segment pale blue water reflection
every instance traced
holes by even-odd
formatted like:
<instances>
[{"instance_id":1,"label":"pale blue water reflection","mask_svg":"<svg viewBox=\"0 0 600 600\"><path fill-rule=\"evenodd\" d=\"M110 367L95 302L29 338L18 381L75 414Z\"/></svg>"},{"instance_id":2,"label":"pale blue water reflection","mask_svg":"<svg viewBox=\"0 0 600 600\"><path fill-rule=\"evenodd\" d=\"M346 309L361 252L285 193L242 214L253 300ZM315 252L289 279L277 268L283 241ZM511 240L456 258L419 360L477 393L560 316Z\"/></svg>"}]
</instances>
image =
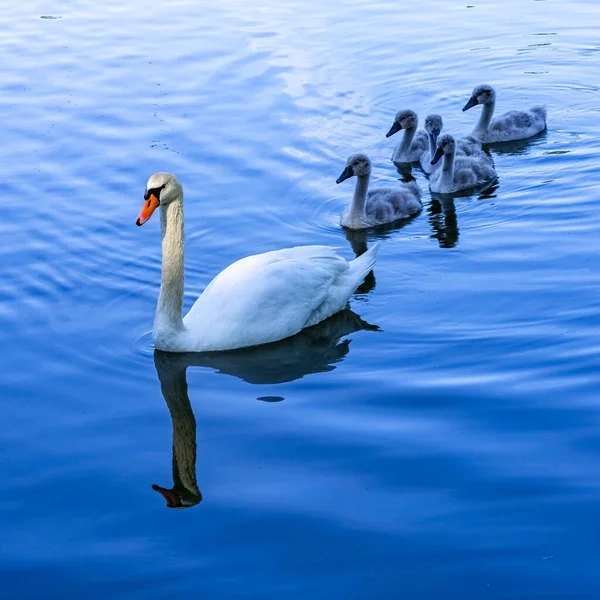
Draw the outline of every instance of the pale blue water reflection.
<instances>
[{"instance_id":1,"label":"pale blue water reflection","mask_svg":"<svg viewBox=\"0 0 600 600\"><path fill-rule=\"evenodd\" d=\"M10 598L158 598L185 593L226 597L597 599L600 507L598 394L600 381L598 134L599 6L590 1L492 1L473 5L429 1L404 7L395 2L262 2L42 3L36 0L7 8L0 23L3 208L0 307L3 376L1 583ZM181 365L155 358L148 341L159 284L160 254L158 223L134 227L146 179L158 169L175 172L186 188L186 309L216 272L245 255L296 244L323 243L338 246L348 259L378 238L383 243L377 267L339 322L275 348L219 358L183 357ZM460 111L476 83L495 85L498 111L542 103L548 105L549 131L525 143L491 149L500 181L487 194L432 199L423 173L412 170L424 194L425 210L413 220L363 236L345 235L337 221L353 192L334 183L350 152L365 149L374 162L374 182L390 185L400 176L389 159L396 141L383 136L400 107L443 114L446 132L467 134L476 118ZM169 511L151 484L174 488L193 508ZM176 378L170 398L162 395L169 375Z\"/></svg>"}]
</instances>

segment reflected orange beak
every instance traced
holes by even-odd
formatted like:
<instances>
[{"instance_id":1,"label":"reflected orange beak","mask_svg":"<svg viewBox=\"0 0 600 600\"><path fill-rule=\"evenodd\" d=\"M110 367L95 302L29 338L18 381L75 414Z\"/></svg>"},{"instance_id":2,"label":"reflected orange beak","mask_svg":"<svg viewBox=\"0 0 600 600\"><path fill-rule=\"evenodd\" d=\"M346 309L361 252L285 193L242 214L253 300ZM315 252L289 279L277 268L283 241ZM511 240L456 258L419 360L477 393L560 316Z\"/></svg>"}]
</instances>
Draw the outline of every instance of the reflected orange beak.
<instances>
[{"instance_id":1,"label":"reflected orange beak","mask_svg":"<svg viewBox=\"0 0 600 600\"><path fill-rule=\"evenodd\" d=\"M145 197L144 205L138 216L136 220L136 225L140 226L146 222L151 216L155 210L160 204L159 199L152 193Z\"/></svg>"},{"instance_id":2,"label":"reflected orange beak","mask_svg":"<svg viewBox=\"0 0 600 600\"><path fill-rule=\"evenodd\" d=\"M183 506L179 497L176 493L169 489L161 487L153 483L152 489L158 492L163 496L166 501L167 507L172 508L182 508Z\"/></svg>"}]
</instances>

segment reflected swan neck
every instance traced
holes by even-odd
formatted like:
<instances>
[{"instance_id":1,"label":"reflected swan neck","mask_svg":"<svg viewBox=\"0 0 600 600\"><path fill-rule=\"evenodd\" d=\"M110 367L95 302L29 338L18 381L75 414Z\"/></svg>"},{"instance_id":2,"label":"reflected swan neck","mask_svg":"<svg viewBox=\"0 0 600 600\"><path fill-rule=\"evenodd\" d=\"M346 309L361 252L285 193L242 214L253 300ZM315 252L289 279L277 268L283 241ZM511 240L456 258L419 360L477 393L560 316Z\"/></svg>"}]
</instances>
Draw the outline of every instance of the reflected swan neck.
<instances>
[{"instance_id":1,"label":"reflected swan neck","mask_svg":"<svg viewBox=\"0 0 600 600\"><path fill-rule=\"evenodd\" d=\"M172 475L174 484L172 491L176 492L188 505L196 503L202 500L202 496L198 487L196 477L196 455L197 451L196 432L196 422L194 414L189 398L185 366L168 369L157 369L161 385L161 389L172 419Z\"/></svg>"}]
</instances>

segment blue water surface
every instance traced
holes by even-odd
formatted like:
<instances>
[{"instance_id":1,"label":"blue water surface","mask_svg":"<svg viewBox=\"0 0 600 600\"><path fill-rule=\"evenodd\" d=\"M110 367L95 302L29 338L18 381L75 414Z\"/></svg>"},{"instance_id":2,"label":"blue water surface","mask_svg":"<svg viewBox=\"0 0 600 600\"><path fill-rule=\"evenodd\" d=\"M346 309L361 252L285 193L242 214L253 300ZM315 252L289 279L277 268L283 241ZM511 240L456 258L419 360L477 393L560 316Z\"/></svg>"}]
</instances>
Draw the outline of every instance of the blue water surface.
<instances>
[{"instance_id":1,"label":"blue water surface","mask_svg":"<svg viewBox=\"0 0 600 600\"><path fill-rule=\"evenodd\" d=\"M30 0L5 6L0 21L0 98L2 195L0 317L1 402L0 457L2 466L0 582L4 598L161 599L186 595L208 598L350 598L573 600L600 598L600 281L599 140L600 4L592 0L491 0L471 5L442 0L406 4L391 0L319 2L312 0L102 2ZM217 356L154 354L150 334L160 279L159 219L134 227L147 179L155 171L175 172L186 190L186 310L217 272L246 255L299 244L333 244L349 259L379 238L382 244L376 269L343 313L315 329L273 346ZM550 120L547 132L527 142L491 149L500 180L486 193L441 200L431 197L425 175L413 168L426 205L419 217L388 230L348 236L339 228L339 215L351 198L353 181L335 185L348 155L362 149L373 159L375 183L393 185L400 176L389 160L396 140L383 137L399 108L443 114L446 132L468 134L480 110L460 111L476 83L495 85L498 111L546 103ZM171 510L152 484L164 488L171 502L188 508Z\"/></svg>"}]
</instances>

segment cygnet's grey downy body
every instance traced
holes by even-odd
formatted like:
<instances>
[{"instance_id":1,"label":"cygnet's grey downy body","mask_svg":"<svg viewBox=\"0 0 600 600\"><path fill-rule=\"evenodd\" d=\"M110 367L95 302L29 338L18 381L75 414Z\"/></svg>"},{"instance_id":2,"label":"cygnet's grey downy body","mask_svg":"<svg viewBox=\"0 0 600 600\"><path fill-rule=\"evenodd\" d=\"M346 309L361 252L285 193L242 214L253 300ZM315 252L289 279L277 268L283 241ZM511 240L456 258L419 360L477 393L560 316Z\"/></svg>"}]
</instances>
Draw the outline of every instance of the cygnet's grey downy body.
<instances>
[{"instance_id":1,"label":"cygnet's grey downy body","mask_svg":"<svg viewBox=\"0 0 600 600\"><path fill-rule=\"evenodd\" d=\"M480 118L472 133L473 136L485 143L505 142L529 138L545 130L547 115L545 106L535 106L526 111L520 110L510 111L499 117L492 119L495 107L496 93L492 86L485 84L475 87L471 97L463 108L463 112L479 104L483 105Z\"/></svg>"},{"instance_id":2,"label":"cygnet's grey downy body","mask_svg":"<svg viewBox=\"0 0 600 600\"><path fill-rule=\"evenodd\" d=\"M341 224L344 228L355 230L364 229L391 222L414 215L422 209L419 187L415 181L401 182L399 186L394 188L376 188L368 191L369 182L371 171L371 162L365 154L360 153L349 156L345 169L337 180L338 184L355 175L357 180L353 199L351 205L341 218Z\"/></svg>"},{"instance_id":3,"label":"cygnet's grey downy body","mask_svg":"<svg viewBox=\"0 0 600 600\"><path fill-rule=\"evenodd\" d=\"M477 155L456 157L456 143L453 137L447 133L439 137L435 155L431 162L435 165L443 156L443 162L441 168L434 170L430 178L430 188L432 192L443 193L451 193L461 190L479 187L493 182L497 176L492 159L483 152Z\"/></svg>"}]
</instances>

